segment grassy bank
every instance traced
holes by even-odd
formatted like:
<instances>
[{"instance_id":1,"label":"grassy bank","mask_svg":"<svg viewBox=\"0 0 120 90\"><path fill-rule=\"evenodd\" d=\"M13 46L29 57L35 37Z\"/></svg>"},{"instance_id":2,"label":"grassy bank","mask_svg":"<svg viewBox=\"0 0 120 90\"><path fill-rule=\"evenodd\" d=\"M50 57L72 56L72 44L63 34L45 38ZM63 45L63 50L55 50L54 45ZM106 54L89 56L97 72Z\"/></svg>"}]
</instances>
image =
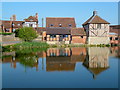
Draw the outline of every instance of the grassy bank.
<instances>
[{"instance_id":1,"label":"grassy bank","mask_svg":"<svg viewBox=\"0 0 120 90\"><path fill-rule=\"evenodd\" d=\"M2 51L6 51L19 50L17 49L22 50L26 50L31 49L32 51L33 47L35 49L39 49L48 48L49 46L47 43L43 42L21 42L23 43L19 43L14 45L3 46L2 49Z\"/></svg>"},{"instance_id":2,"label":"grassy bank","mask_svg":"<svg viewBox=\"0 0 120 90\"><path fill-rule=\"evenodd\" d=\"M58 45L60 44L49 45L45 42L23 42L18 44L5 46L2 47L2 51L7 51L16 50L20 49L18 50L25 50L32 49L30 50L35 49L35 51L39 49L41 49L41 50L46 48L50 48L59 47L57 48L61 47L63 48L67 47L71 48L72 47L111 47L111 45L107 44L106 46L105 44L95 45L81 44L66 44Z\"/></svg>"},{"instance_id":3,"label":"grassy bank","mask_svg":"<svg viewBox=\"0 0 120 90\"><path fill-rule=\"evenodd\" d=\"M101 44L99 45L94 45L82 44L68 44L58 45L54 44L56 45L49 45L49 47L109 47L112 46L108 44L106 45Z\"/></svg>"}]
</instances>

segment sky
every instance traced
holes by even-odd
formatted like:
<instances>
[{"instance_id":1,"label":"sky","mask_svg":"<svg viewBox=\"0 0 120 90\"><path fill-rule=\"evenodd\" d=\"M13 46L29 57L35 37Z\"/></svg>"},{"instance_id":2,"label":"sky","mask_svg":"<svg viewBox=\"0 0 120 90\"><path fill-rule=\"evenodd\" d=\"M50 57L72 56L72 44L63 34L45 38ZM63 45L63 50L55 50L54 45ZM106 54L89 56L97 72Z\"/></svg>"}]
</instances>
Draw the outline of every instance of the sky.
<instances>
[{"instance_id":1,"label":"sky","mask_svg":"<svg viewBox=\"0 0 120 90\"><path fill-rule=\"evenodd\" d=\"M32 15L33 16L36 14L34 13L38 13L39 17L39 26L41 26L41 19L44 18L44 27L45 25L45 21L46 17L74 17L76 22L77 27L82 27L82 24L88 19L92 16L94 10L96 10L98 12L98 16L99 16L107 21L111 23L111 25L115 25L118 24L118 3L116 2L2 2L2 19L5 20L9 20L10 17L14 14L16 14L17 18L17 20L22 20Z\"/></svg>"}]
</instances>

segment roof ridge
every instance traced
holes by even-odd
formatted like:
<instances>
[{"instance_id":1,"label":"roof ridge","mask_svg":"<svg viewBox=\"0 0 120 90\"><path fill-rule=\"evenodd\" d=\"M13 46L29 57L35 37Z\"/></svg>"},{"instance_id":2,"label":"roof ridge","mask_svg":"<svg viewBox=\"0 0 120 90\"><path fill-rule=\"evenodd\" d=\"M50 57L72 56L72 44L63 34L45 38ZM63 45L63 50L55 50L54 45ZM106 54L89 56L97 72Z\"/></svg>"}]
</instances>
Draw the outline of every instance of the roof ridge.
<instances>
[{"instance_id":1,"label":"roof ridge","mask_svg":"<svg viewBox=\"0 0 120 90\"><path fill-rule=\"evenodd\" d=\"M75 18L73 17L45 17L48 18Z\"/></svg>"},{"instance_id":2,"label":"roof ridge","mask_svg":"<svg viewBox=\"0 0 120 90\"><path fill-rule=\"evenodd\" d=\"M91 23L92 21L97 15L93 15L91 19L88 23Z\"/></svg>"}]
</instances>

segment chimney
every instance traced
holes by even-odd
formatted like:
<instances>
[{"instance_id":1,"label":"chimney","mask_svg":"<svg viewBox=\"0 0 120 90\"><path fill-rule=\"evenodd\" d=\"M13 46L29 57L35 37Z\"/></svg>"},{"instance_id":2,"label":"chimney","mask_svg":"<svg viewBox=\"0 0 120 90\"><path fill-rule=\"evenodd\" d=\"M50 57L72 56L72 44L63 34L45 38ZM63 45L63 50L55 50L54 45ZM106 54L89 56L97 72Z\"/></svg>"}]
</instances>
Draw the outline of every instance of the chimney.
<instances>
[{"instance_id":1,"label":"chimney","mask_svg":"<svg viewBox=\"0 0 120 90\"><path fill-rule=\"evenodd\" d=\"M97 15L97 11L93 11L93 16Z\"/></svg>"},{"instance_id":2,"label":"chimney","mask_svg":"<svg viewBox=\"0 0 120 90\"><path fill-rule=\"evenodd\" d=\"M38 18L38 14L37 12L35 16L36 18L37 20Z\"/></svg>"},{"instance_id":3,"label":"chimney","mask_svg":"<svg viewBox=\"0 0 120 90\"><path fill-rule=\"evenodd\" d=\"M10 21L13 21L13 19L14 18L10 17Z\"/></svg>"},{"instance_id":4,"label":"chimney","mask_svg":"<svg viewBox=\"0 0 120 90\"><path fill-rule=\"evenodd\" d=\"M42 28L44 25L44 18L42 18Z\"/></svg>"},{"instance_id":5,"label":"chimney","mask_svg":"<svg viewBox=\"0 0 120 90\"><path fill-rule=\"evenodd\" d=\"M12 15L13 21L16 21L16 15Z\"/></svg>"}]
</instances>

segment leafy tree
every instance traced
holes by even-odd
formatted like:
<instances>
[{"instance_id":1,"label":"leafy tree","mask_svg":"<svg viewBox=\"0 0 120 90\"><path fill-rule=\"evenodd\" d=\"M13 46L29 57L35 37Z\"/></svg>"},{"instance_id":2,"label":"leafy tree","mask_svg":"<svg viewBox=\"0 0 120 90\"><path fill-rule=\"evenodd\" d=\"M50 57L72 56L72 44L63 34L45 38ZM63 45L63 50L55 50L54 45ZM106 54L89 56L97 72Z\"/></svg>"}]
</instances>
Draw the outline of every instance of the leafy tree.
<instances>
[{"instance_id":1,"label":"leafy tree","mask_svg":"<svg viewBox=\"0 0 120 90\"><path fill-rule=\"evenodd\" d=\"M24 41L30 42L34 39L37 38L37 34L35 30L31 27L22 27L24 28L17 29L15 32L15 36L20 38Z\"/></svg>"}]
</instances>

